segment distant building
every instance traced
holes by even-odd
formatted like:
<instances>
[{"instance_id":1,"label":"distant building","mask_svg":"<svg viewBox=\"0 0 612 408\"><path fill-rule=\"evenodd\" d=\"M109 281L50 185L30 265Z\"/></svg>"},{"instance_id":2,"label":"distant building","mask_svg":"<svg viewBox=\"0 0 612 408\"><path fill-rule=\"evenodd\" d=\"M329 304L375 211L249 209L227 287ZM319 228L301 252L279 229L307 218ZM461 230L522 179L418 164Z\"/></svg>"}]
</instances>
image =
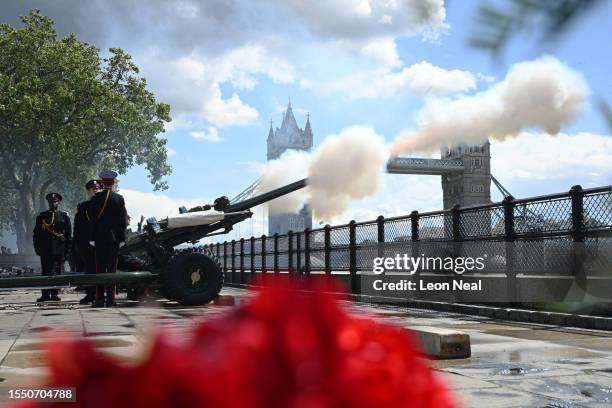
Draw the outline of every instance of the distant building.
<instances>
[{"instance_id":1,"label":"distant building","mask_svg":"<svg viewBox=\"0 0 612 408\"><path fill-rule=\"evenodd\" d=\"M299 128L293 113L290 100L284 114L281 126L274 129L271 122L267 142L267 161L279 158L286 150L295 150L310 151L313 145L313 135L308 115L304 129ZM298 214L291 214L269 215L268 235L272 235L276 233L281 234L287 233L289 230L296 231L301 231L312 226L312 211L308 206L304 206Z\"/></svg>"}]
</instances>

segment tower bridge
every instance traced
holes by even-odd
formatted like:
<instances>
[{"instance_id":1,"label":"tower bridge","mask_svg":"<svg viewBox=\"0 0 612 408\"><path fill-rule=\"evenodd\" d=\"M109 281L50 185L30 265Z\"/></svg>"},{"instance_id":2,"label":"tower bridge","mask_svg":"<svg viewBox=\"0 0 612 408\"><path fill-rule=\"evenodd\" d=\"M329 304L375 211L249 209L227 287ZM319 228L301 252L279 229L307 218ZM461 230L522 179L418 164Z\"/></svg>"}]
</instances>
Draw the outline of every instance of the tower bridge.
<instances>
[{"instance_id":1,"label":"tower bridge","mask_svg":"<svg viewBox=\"0 0 612 408\"><path fill-rule=\"evenodd\" d=\"M468 206L491 203L491 197L490 189L492 180L504 197L511 194L491 175L490 166L490 145L488 141L481 145L462 145L442 150L440 159L432 158L404 157L397 156L389 159L385 170L391 174L437 175L441 177L443 196L443 208L448 209L457 204L461 206ZM278 138L283 132L282 127L275 132L271 128L268 140L269 147L268 151L275 153L267 157L270 159L279 157L282 152L289 148L298 148L298 145L289 147L286 140L282 149L278 145ZM232 200L233 202L250 197L255 191L260 180L257 180ZM312 134L307 120L307 143L301 148L305 149L312 145ZM289 104L286 116L291 115L289 120L285 119L284 122L295 123ZM308 213L292 217L308 218ZM278 219L274 224L279 225Z\"/></svg>"},{"instance_id":2,"label":"tower bridge","mask_svg":"<svg viewBox=\"0 0 612 408\"><path fill-rule=\"evenodd\" d=\"M441 150L441 159L427 158L401 157L392 157L387 164L387 173L395 174L440 175L443 193L443 206L445 210L457 204L461 206L468 206L482 204L487 204L491 202L490 187L492 178L490 168L490 144L488 141L481 145L461 145Z\"/></svg>"}]
</instances>

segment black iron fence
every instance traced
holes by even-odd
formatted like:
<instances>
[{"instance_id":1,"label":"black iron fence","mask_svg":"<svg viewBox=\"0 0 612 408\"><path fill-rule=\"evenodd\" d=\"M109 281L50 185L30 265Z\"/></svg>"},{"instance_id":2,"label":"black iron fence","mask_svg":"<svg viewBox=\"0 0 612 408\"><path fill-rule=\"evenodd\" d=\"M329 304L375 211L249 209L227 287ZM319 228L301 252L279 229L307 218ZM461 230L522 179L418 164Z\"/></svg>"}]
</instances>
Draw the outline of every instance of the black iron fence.
<instances>
[{"instance_id":1,"label":"black iron fence","mask_svg":"<svg viewBox=\"0 0 612 408\"><path fill-rule=\"evenodd\" d=\"M522 199L508 197L501 202L463 208L456 206L451 209L422 213L415 211L406 216L387 218L380 216L376 220L312 229L280 235L255 237L206 245L206 249L218 257L228 282L246 284L257 274L279 274L284 273L305 275L318 274L337 275L346 279L353 293L360 292L360 276L371 274L374 258L396 253L464 256L490 254L485 273L502 273L508 276L535 274L561 276L580 276L588 273L597 275L612 269L612 186L586 189L574 185L569 192Z\"/></svg>"}]
</instances>

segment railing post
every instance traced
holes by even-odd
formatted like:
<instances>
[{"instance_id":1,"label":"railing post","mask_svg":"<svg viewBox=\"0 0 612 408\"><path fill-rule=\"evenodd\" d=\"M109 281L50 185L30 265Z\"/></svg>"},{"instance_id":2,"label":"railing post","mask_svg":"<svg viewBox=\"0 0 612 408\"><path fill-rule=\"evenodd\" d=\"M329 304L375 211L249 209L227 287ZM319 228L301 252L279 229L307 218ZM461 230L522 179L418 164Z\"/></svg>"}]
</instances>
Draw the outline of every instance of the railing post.
<instances>
[{"instance_id":1,"label":"railing post","mask_svg":"<svg viewBox=\"0 0 612 408\"><path fill-rule=\"evenodd\" d=\"M262 264L261 262L262 267L261 268L262 274L265 274L267 272L266 261L266 236L265 234L261 236L261 254Z\"/></svg>"},{"instance_id":2,"label":"railing post","mask_svg":"<svg viewBox=\"0 0 612 408\"><path fill-rule=\"evenodd\" d=\"M511 196L507 196L503 199L502 203L504 211L504 223L505 241L511 242L516 240L515 226L514 207L515 209L514 198Z\"/></svg>"},{"instance_id":3,"label":"railing post","mask_svg":"<svg viewBox=\"0 0 612 408\"><path fill-rule=\"evenodd\" d=\"M571 211L572 223L571 234L573 239L572 266L574 277L578 286L579 287L586 291L587 280L586 275L584 272L584 228L584 193L582 187L579 185L573 185L569 192L571 199Z\"/></svg>"},{"instance_id":4,"label":"railing post","mask_svg":"<svg viewBox=\"0 0 612 408\"><path fill-rule=\"evenodd\" d=\"M302 273L302 266L301 253L302 255L301 246L301 235L303 235L300 232L296 233L296 270L299 275L303 274Z\"/></svg>"},{"instance_id":5,"label":"railing post","mask_svg":"<svg viewBox=\"0 0 612 408\"><path fill-rule=\"evenodd\" d=\"M462 256L462 251L460 223L460 206L456 203L451 209L452 239L453 243L452 244L453 257L456 259Z\"/></svg>"},{"instance_id":6,"label":"railing post","mask_svg":"<svg viewBox=\"0 0 612 408\"><path fill-rule=\"evenodd\" d=\"M410 215L411 223L411 238L412 242L416 242L419 241L419 215L418 211L414 210L415 211L412 211Z\"/></svg>"},{"instance_id":7,"label":"railing post","mask_svg":"<svg viewBox=\"0 0 612 408\"><path fill-rule=\"evenodd\" d=\"M274 274L278 274L279 272L279 263L278 244L278 233L275 233L274 236Z\"/></svg>"},{"instance_id":8,"label":"railing post","mask_svg":"<svg viewBox=\"0 0 612 408\"><path fill-rule=\"evenodd\" d=\"M457 204L456 204L451 208L452 226L452 238L454 242L458 242L461 241L460 218L460 213L459 208L461 207Z\"/></svg>"},{"instance_id":9,"label":"railing post","mask_svg":"<svg viewBox=\"0 0 612 408\"><path fill-rule=\"evenodd\" d=\"M227 241L224 241L223 246L223 264L224 274L227 274L228 271L227 266ZM227 276L225 276L225 279L227 279Z\"/></svg>"},{"instance_id":10,"label":"railing post","mask_svg":"<svg viewBox=\"0 0 612 408\"><path fill-rule=\"evenodd\" d=\"M216 254L218 260L220 257L220 244L218 241L216 244Z\"/></svg>"},{"instance_id":11,"label":"railing post","mask_svg":"<svg viewBox=\"0 0 612 408\"><path fill-rule=\"evenodd\" d=\"M311 268L310 255L310 228L306 228L304 231L304 262L304 271L305 275L309 275L310 273Z\"/></svg>"},{"instance_id":12,"label":"railing post","mask_svg":"<svg viewBox=\"0 0 612 408\"><path fill-rule=\"evenodd\" d=\"M250 239L250 256L251 254L250 261L250 270L251 268L250 275L250 282L253 282L255 275L255 237L252 236Z\"/></svg>"},{"instance_id":13,"label":"railing post","mask_svg":"<svg viewBox=\"0 0 612 408\"><path fill-rule=\"evenodd\" d=\"M328 223L324 228L324 270L326 275L331 275L331 262L330 258L331 248L331 227Z\"/></svg>"},{"instance_id":14,"label":"railing post","mask_svg":"<svg viewBox=\"0 0 612 408\"><path fill-rule=\"evenodd\" d=\"M417 257L421 256L420 249L419 224L419 220L420 214L415 210L410 213L411 229L411 253L412 257ZM420 275L421 267L414 272L415 277Z\"/></svg>"},{"instance_id":15,"label":"railing post","mask_svg":"<svg viewBox=\"0 0 612 408\"><path fill-rule=\"evenodd\" d=\"M245 278L244 257L244 238L241 238L240 241L240 283L243 284L245 283Z\"/></svg>"},{"instance_id":16,"label":"railing post","mask_svg":"<svg viewBox=\"0 0 612 408\"><path fill-rule=\"evenodd\" d=\"M512 302L516 301L517 286L516 273L516 249L514 241L516 241L515 222L515 215L514 213L515 205L513 196L508 196L503 199L502 203L504 211L504 233L506 261L506 272L507 288L506 295L507 297L506 302Z\"/></svg>"},{"instance_id":17,"label":"railing post","mask_svg":"<svg viewBox=\"0 0 612 408\"><path fill-rule=\"evenodd\" d=\"M356 238L356 222L352 219L349 224L349 268L350 288L352 294L358 293L357 266L357 258L356 253L357 249Z\"/></svg>"},{"instance_id":18,"label":"railing post","mask_svg":"<svg viewBox=\"0 0 612 408\"><path fill-rule=\"evenodd\" d=\"M232 283L236 283L236 279L235 274L236 276L235 259L235 240L232 240L231 243L231 281Z\"/></svg>"},{"instance_id":19,"label":"railing post","mask_svg":"<svg viewBox=\"0 0 612 408\"><path fill-rule=\"evenodd\" d=\"M573 185L569 192L571 199L572 235L574 242L584 242L584 193L582 187L579 185Z\"/></svg>"},{"instance_id":20,"label":"railing post","mask_svg":"<svg viewBox=\"0 0 612 408\"><path fill-rule=\"evenodd\" d=\"M293 235L294 235L292 230L289 230L287 235L288 237L288 271L290 275L294 274L293 255Z\"/></svg>"},{"instance_id":21,"label":"railing post","mask_svg":"<svg viewBox=\"0 0 612 408\"><path fill-rule=\"evenodd\" d=\"M377 256L379 257L383 257L384 255L385 229L385 219L383 215L381 215L376 219L377 225Z\"/></svg>"}]
</instances>

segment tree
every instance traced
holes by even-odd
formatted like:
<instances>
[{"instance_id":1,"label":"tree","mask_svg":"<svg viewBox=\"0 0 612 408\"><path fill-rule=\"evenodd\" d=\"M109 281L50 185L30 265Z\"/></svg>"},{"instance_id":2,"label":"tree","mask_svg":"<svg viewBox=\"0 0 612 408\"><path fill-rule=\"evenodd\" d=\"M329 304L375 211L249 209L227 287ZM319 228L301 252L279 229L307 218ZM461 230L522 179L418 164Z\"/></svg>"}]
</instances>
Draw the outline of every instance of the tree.
<instances>
[{"instance_id":1,"label":"tree","mask_svg":"<svg viewBox=\"0 0 612 408\"><path fill-rule=\"evenodd\" d=\"M0 227L10 225L16 234L19 252L31 252L31 234L36 213L45 206L44 195L54 188L66 194L68 201L74 201L87 179L96 175L101 168L114 169L123 174L133 165L143 165L148 169L150 181L157 190L168 187L162 178L172 171L167 163L166 140L157 136L163 132L165 122L170 122L169 105L157 102L154 94L146 89L146 82L128 54L118 48L110 48L108 58L101 58L99 49L79 40L73 34L58 40L52 20L33 9L27 16L20 17L25 27L17 29L5 24L0 24L0 197L5 207L0 213Z\"/></svg>"}]
</instances>

